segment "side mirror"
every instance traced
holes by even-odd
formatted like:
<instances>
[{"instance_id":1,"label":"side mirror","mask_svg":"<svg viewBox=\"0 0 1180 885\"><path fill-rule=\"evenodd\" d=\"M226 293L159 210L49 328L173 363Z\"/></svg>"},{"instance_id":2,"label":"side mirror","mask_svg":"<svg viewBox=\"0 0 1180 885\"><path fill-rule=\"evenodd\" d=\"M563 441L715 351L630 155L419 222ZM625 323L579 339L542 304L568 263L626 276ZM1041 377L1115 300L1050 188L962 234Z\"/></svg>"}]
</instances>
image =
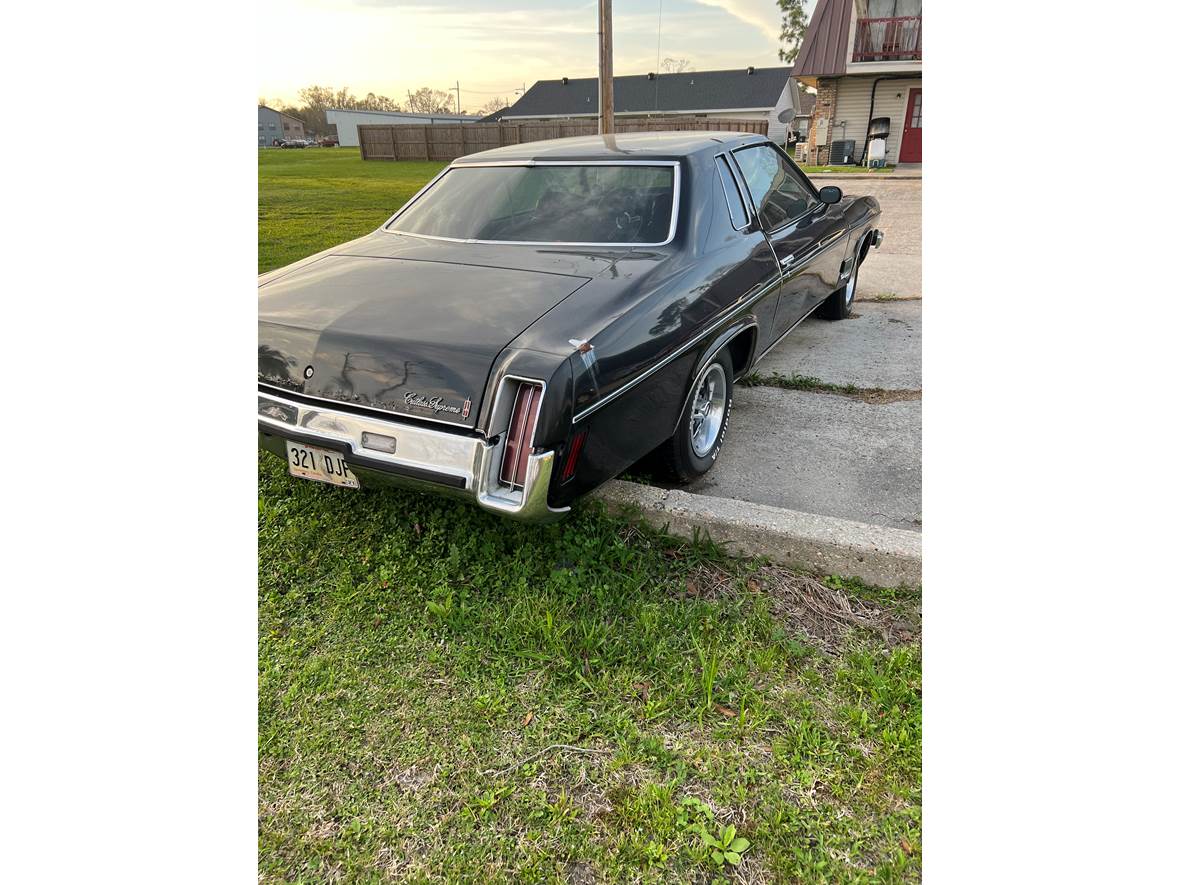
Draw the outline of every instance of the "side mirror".
<instances>
[{"instance_id":1,"label":"side mirror","mask_svg":"<svg viewBox=\"0 0 1180 885\"><path fill-rule=\"evenodd\" d=\"M843 196L841 189L835 186L824 186L819 191L819 196L821 201L826 204L835 204L841 201Z\"/></svg>"}]
</instances>

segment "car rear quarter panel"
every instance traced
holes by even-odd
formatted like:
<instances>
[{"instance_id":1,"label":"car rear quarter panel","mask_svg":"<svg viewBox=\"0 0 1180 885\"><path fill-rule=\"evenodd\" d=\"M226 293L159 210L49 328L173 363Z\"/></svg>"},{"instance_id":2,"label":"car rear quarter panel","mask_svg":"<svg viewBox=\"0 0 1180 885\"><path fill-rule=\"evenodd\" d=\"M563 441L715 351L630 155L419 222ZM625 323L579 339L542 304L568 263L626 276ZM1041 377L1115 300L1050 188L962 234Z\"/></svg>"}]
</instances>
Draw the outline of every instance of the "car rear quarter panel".
<instances>
[{"instance_id":1,"label":"car rear quarter panel","mask_svg":"<svg viewBox=\"0 0 1180 885\"><path fill-rule=\"evenodd\" d=\"M750 261L751 253L761 244L763 260L773 270L774 258L759 233L756 242L733 229L717 178L712 153L691 164L684 180L682 234L665 250L631 254L567 299L518 342L553 349L560 337L590 340L593 350L580 354L566 341L571 357L571 399L574 416L593 410L569 429L588 432L575 477L554 489L550 502L559 507L621 472L668 438L675 429L689 386L701 361L719 338L739 327L768 323L774 309L774 298L750 299L749 310L735 309L740 301L759 290L768 270ZM734 315L710 330L729 311Z\"/></svg>"}]
</instances>

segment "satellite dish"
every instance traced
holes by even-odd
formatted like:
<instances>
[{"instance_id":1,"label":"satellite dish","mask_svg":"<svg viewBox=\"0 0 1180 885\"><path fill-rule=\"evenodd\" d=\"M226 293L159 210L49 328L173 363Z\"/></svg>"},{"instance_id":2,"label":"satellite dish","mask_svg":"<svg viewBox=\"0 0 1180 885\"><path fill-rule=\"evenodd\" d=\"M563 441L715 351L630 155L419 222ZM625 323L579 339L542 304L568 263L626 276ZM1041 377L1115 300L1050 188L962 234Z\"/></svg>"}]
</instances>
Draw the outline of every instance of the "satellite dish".
<instances>
[{"instance_id":1,"label":"satellite dish","mask_svg":"<svg viewBox=\"0 0 1180 885\"><path fill-rule=\"evenodd\" d=\"M780 112L777 117L778 121L784 123L790 122L794 119L795 113L794 108L787 108Z\"/></svg>"}]
</instances>

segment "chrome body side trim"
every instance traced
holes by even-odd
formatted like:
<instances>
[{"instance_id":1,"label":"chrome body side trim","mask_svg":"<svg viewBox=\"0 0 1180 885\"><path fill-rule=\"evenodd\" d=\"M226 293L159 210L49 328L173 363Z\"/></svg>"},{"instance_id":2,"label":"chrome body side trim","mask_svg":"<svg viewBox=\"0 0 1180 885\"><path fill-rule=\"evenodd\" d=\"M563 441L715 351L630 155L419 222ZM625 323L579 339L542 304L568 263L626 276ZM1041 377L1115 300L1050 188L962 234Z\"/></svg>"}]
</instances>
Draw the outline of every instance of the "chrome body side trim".
<instances>
[{"instance_id":1,"label":"chrome body side trim","mask_svg":"<svg viewBox=\"0 0 1180 885\"><path fill-rule=\"evenodd\" d=\"M507 517L536 523L557 519L570 508L551 509L548 505L549 484L555 456L553 451L530 454L523 488L514 490L501 487L496 479L504 442L493 445L478 437L420 427L398 420L396 415L380 418L313 406L275 394L260 392L258 415L260 446L276 452L273 446L262 445L264 435L302 441L344 451L346 461L354 458L362 470L379 476L384 484L460 494L482 507ZM365 432L396 439L394 454L364 446Z\"/></svg>"},{"instance_id":2,"label":"chrome body side trim","mask_svg":"<svg viewBox=\"0 0 1180 885\"><path fill-rule=\"evenodd\" d=\"M780 268L780 279L773 280L751 295L744 297L704 329L636 377L611 393L574 415L571 422L576 424L660 370L721 327L748 309L752 304L785 281L788 277L802 271L806 265L842 240L847 231L843 230L828 239L817 249L788 268ZM767 348L762 357L800 323L819 307L818 303L805 314ZM762 358L757 357L755 364Z\"/></svg>"},{"instance_id":3,"label":"chrome body side trim","mask_svg":"<svg viewBox=\"0 0 1180 885\"><path fill-rule=\"evenodd\" d=\"M634 378L573 416L572 423L577 423L642 382L680 356L728 322L750 308L751 305L770 291L778 287L782 282L781 278L771 281L751 295L747 294L708 326Z\"/></svg>"},{"instance_id":4,"label":"chrome body side trim","mask_svg":"<svg viewBox=\"0 0 1180 885\"><path fill-rule=\"evenodd\" d=\"M567 161L518 160L516 161L478 162L465 163L454 161L402 206L379 228L384 232L423 239L456 243L490 245L564 247L623 249L649 248L667 245L673 241L677 232L681 193L681 166L678 160L601 160ZM673 171L673 196L668 237L657 243L622 243L543 241L492 240L447 237L414 233L395 229L390 226L447 173L460 168L511 167L535 167L540 166L670 166Z\"/></svg>"},{"instance_id":5,"label":"chrome body side trim","mask_svg":"<svg viewBox=\"0 0 1180 885\"><path fill-rule=\"evenodd\" d=\"M829 236L809 252L797 258L793 255L786 256L780 262L784 274L790 274L800 269L809 262L840 242L847 233L847 229L843 229Z\"/></svg>"}]
</instances>

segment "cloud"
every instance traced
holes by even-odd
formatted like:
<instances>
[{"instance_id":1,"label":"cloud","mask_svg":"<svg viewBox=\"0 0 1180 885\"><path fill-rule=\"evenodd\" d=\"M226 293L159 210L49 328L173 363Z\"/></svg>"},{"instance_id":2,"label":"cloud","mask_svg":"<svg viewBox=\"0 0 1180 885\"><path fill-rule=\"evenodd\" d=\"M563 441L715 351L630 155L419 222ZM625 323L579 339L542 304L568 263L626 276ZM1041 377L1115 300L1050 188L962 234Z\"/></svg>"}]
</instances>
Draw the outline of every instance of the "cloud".
<instances>
[{"instance_id":1,"label":"cloud","mask_svg":"<svg viewBox=\"0 0 1180 885\"><path fill-rule=\"evenodd\" d=\"M512 100L514 91L539 79L594 76L597 70L597 0L487 0L475 5L454 0L257 0L265 40L276 45L315 45L315 52L269 55L259 69L258 94L294 102L298 88L315 83L338 88L347 86L361 96L370 91L399 99L417 87L451 88L461 80L464 108L495 95ZM777 64L777 5L771 0L665 0L660 55L690 59L696 70ZM617 76L657 70L657 0L615 6L615 69ZM761 23L752 35L750 16Z\"/></svg>"},{"instance_id":2,"label":"cloud","mask_svg":"<svg viewBox=\"0 0 1180 885\"><path fill-rule=\"evenodd\" d=\"M781 27L781 12L771 0L696 0L698 4L719 8L741 21L754 27L775 43L779 42Z\"/></svg>"}]
</instances>

